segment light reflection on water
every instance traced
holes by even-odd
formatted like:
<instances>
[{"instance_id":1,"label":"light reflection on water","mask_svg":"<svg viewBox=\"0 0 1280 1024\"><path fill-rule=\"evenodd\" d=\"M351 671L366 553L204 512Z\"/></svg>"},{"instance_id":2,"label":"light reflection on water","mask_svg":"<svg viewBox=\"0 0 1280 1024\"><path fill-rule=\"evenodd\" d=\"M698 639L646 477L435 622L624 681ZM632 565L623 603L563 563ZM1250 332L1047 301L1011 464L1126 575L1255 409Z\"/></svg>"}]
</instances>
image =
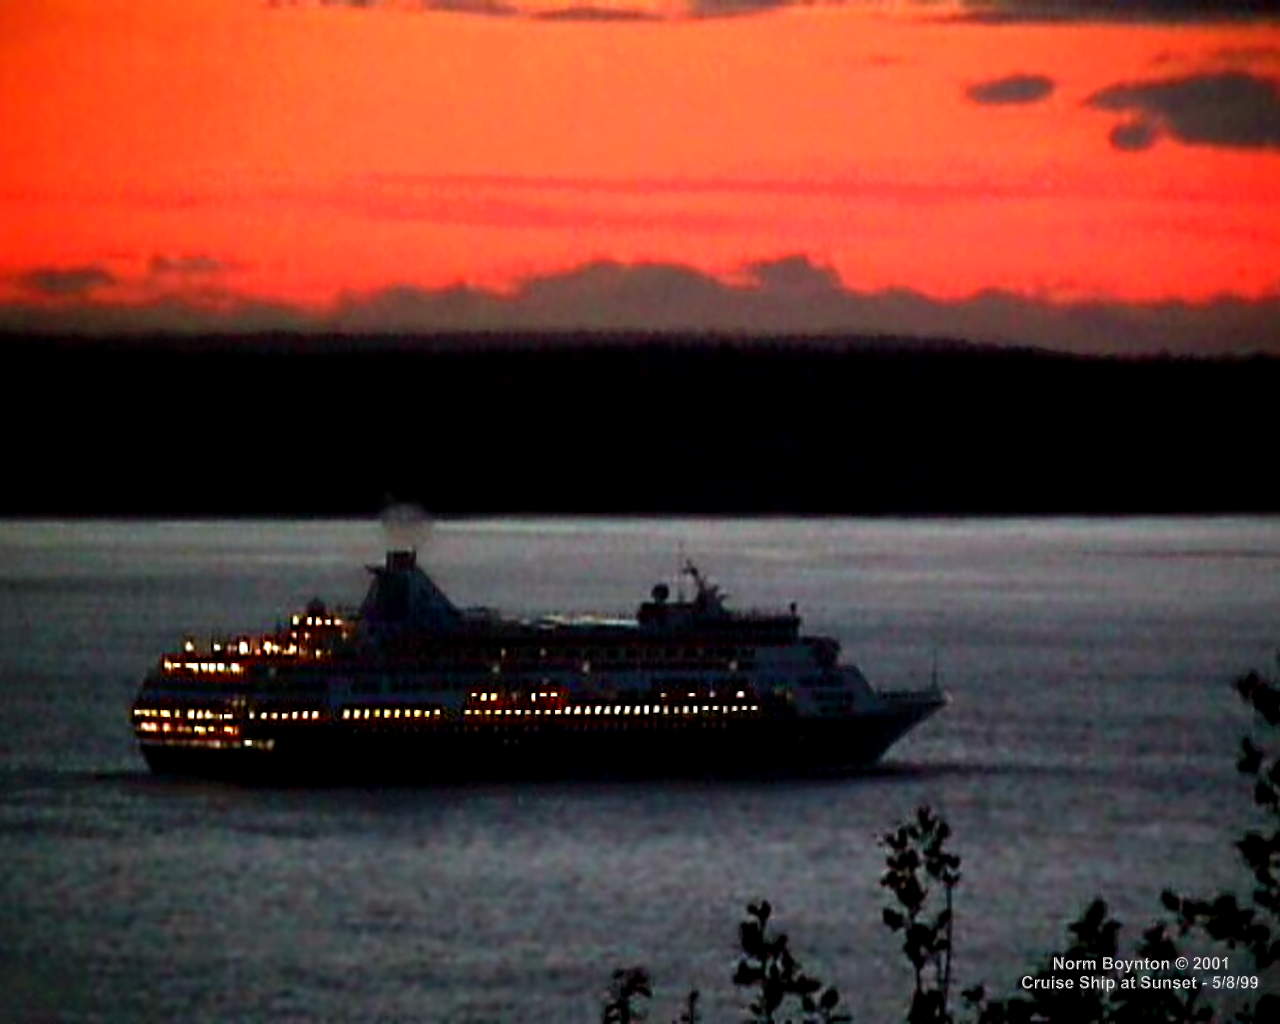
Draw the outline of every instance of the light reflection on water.
<instances>
[{"instance_id":1,"label":"light reflection on water","mask_svg":"<svg viewBox=\"0 0 1280 1024\"><path fill-rule=\"evenodd\" d=\"M1249 721L1226 687L1240 669L1271 667L1280 590L1280 520L1242 519L986 521L490 520L438 523L424 561L457 601L531 614L549 610L626 612L688 554L745 606L799 604L808 630L836 635L875 683L891 689L926 684L936 666L955 703L895 748L880 772L845 781L481 785L393 789L260 790L151 780L132 751L125 712L138 676L185 632L266 628L315 594L354 604L383 543L377 524L346 522L0 523L0 645L5 722L0 815L2 979L29 1018L236 1019L598 1020L598 994L618 964L649 964L662 997L653 1019L670 1019L688 986L702 988L710 1020L738 1018L731 985L736 924L748 899L770 897L804 964L854 997L860 1019L898 1019L908 980L894 941L879 922L880 833L926 800L950 818L965 865L957 937L960 979L1002 991L1095 893L1107 896L1136 938L1166 885L1201 894L1239 880L1228 843L1250 812L1232 765L1238 735Z\"/></svg>"}]
</instances>

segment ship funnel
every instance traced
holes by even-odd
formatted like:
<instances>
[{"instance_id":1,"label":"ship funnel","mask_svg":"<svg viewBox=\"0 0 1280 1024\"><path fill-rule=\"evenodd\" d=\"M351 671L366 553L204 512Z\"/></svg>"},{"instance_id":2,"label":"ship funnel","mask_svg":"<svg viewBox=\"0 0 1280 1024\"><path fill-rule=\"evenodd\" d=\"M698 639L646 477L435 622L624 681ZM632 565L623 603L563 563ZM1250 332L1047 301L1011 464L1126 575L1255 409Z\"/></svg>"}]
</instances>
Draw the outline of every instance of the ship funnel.
<instances>
[{"instance_id":1,"label":"ship funnel","mask_svg":"<svg viewBox=\"0 0 1280 1024\"><path fill-rule=\"evenodd\" d=\"M378 640L412 631L438 631L453 629L461 619L461 613L444 593L417 564L416 553L412 548L387 551L385 565L367 567L374 576L360 610L363 631L372 639Z\"/></svg>"},{"instance_id":2,"label":"ship funnel","mask_svg":"<svg viewBox=\"0 0 1280 1024\"><path fill-rule=\"evenodd\" d=\"M387 552L385 569L389 572L409 570L416 568L416 549L392 550Z\"/></svg>"}]
</instances>

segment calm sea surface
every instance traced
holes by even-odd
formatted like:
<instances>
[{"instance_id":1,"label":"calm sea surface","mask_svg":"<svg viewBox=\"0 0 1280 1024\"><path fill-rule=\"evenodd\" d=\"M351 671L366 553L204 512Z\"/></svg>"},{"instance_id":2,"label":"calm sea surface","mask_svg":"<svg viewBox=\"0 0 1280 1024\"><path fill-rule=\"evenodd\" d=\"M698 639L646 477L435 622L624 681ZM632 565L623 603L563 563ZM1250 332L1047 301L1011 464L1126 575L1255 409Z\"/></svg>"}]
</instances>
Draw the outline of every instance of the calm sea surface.
<instances>
[{"instance_id":1,"label":"calm sea surface","mask_svg":"<svg viewBox=\"0 0 1280 1024\"><path fill-rule=\"evenodd\" d=\"M644 963L656 978L654 1020L670 1021L689 987L702 989L709 1021L738 1020L744 1002L729 982L744 903L766 896L804 965L845 992L861 1022L902 1019L910 974L881 917L879 834L926 801L950 819L964 864L956 936L958 981L1006 994L1025 967L1062 942L1063 928L1095 894L1107 898L1133 938L1157 915L1159 890L1248 889L1229 844L1253 813L1233 763L1239 735L1252 724L1228 684L1248 667L1271 671L1280 637L1280 518L926 521L678 520L492 520L438 524L424 552L429 569L456 600L514 611L628 611L688 553L744 606L799 604L808 631L834 635L877 686L927 686L935 662L954 704L891 750L882 771L841 781L517 784L388 789L261 790L150 779L132 747L126 711L140 675L185 633L268 627L314 595L355 604L386 543L378 525L354 522L0 522L0 980L14 1020L257 1020L594 1021L612 968Z\"/></svg>"}]
</instances>

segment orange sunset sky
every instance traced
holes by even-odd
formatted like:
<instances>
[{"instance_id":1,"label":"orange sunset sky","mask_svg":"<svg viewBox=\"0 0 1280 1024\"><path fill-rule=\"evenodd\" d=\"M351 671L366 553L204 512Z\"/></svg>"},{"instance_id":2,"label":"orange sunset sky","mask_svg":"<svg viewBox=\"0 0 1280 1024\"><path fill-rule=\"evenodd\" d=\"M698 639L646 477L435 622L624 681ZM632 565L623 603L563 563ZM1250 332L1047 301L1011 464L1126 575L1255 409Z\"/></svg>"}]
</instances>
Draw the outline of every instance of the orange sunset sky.
<instances>
[{"instance_id":1,"label":"orange sunset sky","mask_svg":"<svg viewBox=\"0 0 1280 1024\"><path fill-rule=\"evenodd\" d=\"M1280 23L1271 4L1085 0L774 5L764 0L576 0L319 3L249 0L0 0L0 326L13 330L410 329L572 326L925 332L1096 349L1280 350Z\"/></svg>"}]
</instances>

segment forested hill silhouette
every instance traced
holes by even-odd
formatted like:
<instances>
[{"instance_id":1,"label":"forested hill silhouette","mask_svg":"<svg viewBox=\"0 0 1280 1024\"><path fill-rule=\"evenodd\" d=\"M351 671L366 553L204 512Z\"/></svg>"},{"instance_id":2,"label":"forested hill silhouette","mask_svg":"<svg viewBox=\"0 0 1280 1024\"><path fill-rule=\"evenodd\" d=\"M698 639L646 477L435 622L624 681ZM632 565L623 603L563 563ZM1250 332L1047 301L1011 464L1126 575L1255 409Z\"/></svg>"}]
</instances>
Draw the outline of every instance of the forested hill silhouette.
<instances>
[{"instance_id":1,"label":"forested hill silhouette","mask_svg":"<svg viewBox=\"0 0 1280 1024\"><path fill-rule=\"evenodd\" d=\"M558 335L393 337L284 334L216 337L0 338L9 395L2 414L7 453L3 513L69 515L368 514L392 494L442 513L1016 514L1280 511L1273 460L1280 359L1090 358L945 340Z\"/></svg>"}]
</instances>

